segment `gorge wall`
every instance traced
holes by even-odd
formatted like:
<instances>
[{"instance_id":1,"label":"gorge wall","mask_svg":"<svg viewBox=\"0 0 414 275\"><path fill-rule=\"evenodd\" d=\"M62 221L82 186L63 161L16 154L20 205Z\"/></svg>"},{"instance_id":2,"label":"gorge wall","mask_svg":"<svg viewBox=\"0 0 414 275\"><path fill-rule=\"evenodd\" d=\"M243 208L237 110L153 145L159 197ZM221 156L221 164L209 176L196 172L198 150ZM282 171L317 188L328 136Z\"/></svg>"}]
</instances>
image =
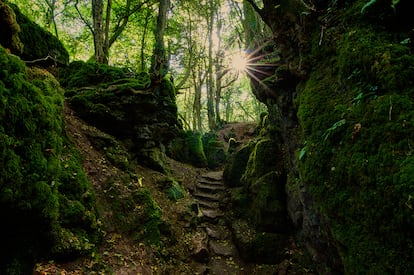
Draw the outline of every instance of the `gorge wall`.
<instances>
[{"instance_id":1,"label":"gorge wall","mask_svg":"<svg viewBox=\"0 0 414 275\"><path fill-rule=\"evenodd\" d=\"M262 49L255 54L278 56L277 62L272 63L272 76L255 73L257 79L252 79L254 94L268 106L268 116L263 122L261 140L240 150L227 167L227 181L229 185L242 187L238 198L248 196L253 201L267 201L265 208L259 208L259 213L250 213L250 218L256 221L256 228L264 224L256 218L266 213L272 202L283 202L278 190L285 189L285 210L316 265L321 273L373 274L404 273L413 268L414 228L414 213L412 204L414 196L414 167L413 146L414 136L413 35L414 22L408 11L409 1L340 1L266 0L262 9L254 5L255 10L271 29L273 34L272 46L254 45ZM251 164L256 159L269 164L264 173L256 174ZM259 150L262 143L270 143L275 151L269 159L269 150ZM269 71L269 64L264 64L263 71ZM236 208L240 199L236 198L234 202ZM270 63L263 58L262 63Z\"/></svg>"}]
</instances>

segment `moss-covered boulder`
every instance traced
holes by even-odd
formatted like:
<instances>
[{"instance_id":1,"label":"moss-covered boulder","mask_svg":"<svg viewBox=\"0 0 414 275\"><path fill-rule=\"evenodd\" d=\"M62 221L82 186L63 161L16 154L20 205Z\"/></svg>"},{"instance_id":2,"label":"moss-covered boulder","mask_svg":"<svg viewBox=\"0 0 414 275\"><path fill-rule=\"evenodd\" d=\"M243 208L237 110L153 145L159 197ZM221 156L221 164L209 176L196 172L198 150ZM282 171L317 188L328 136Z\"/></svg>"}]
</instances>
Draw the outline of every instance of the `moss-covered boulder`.
<instances>
[{"instance_id":1,"label":"moss-covered boulder","mask_svg":"<svg viewBox=\"0 0 414 275\"><path fill-rule=\"evenodd\" d=\"M19 38L23 46L22 52L17 54L24 60L28 62L28 64L33 64L46 67L56 65L67 65L69 62L69 54L59 39L33 22L21 12L17 6L13 4L9 4L16 16L16 20L20 28Z\"/></svg>"},{"instance_id":2,"label":"moss-covered boulder","mask_svg":"<svg viewBox=\"0 0 414 275\"><path fill-rule=\"evenodd\" d=\"M166 79L152 87L149 74L145 72L133 74L127 70L94 63L74 62L68 67L59 71L63 83L67 88L66 95L73 110L82 118L89 123L121 140L127 148L131 152L144 163L157 170L166 171L167 167L165 156L166 147L182 130L177 118L177 108L175 100L175 90L170 80Z\"/></svg>"},{"instance_id":3,"label":"moss-covered boulder","mask_svg":"<svg viewBox=\"0 0 414 275\"><path fill-rule=\"evenodd\" d=\"M285 234L264 232L262 231L258 231L245 220L237 220L232 223L232 230L236 245L241 256L246 262L251 262L269 264L280 263L286 257L285 253L288 241Z\"/></svg>"},{"instance_id":4,"label":"moss-covered boulder","mask_svg":"<svg viewBox=\"0 0 414 275\"><path fill-rule=\"evenodd\" d=\"M409 8L410 1L369 1L365 0L345 1L313 1L311 5L299 0L279 1L276 10L274 1L263 1L264 5L261 15L272 29L276 43L277 51L286 63L277 64L275 75L268 84L270 88L277 87L272 93L256 86L255 94L268 104L269 109L276 107L280 112L269 112L281 122L282 136L289 159L284 165L288 171L287 184L289 208L312 257L318 264L320 273L371 274L403 274L413 269L414 253L412 198L414 194L414 185L412 180L413 108L413 81L414 55L412 42L414 21ZM283 86L286 77L278 77L282 71L298 77L288 85Z\"/></svg>"},{"instance_id":5,"label":"moss-covered boulder","mask_svg":"<svg viewBox=\"0 0 414 275\"><path fill-rule=\"evenodd\" d=\"M230 187L238 187L242 186L241 179L246 169L247 164L251 153L255 146L255 142L250 142L232 154L226 164L223 174L223 178L226 185Z\"/></svg>"},{"instance_id":6,"label":"moss-covered boulder","mask_svg":"<svg viewBox=\"0 0 414 275\"><path fill-rule=\"evenodd\" d=\"M180 161L191 164L197 167L207 167L208 161L204 150L202 137L204 136L199 132L187 131L179 134L175 139L170 142L168 149L168 154L173 158Z\"/></svg>"},{"instance_id":7,"label":"moss-covered boulder","mask_svg":"<svg viewBox=\"0 0 414 275\"><path fill-rule=\"evenodd\" d=\"M94 192L81 166L79 155L65 136L62 113L63 105L63 92L58 83L47 71L36 69L27 69L24 63L15 56L7 54L4 48L0 46L0 208L0 218L6 225L1 236L0 263L0 274L28 274L35 260L55 255L66 257L89 251L99 239L99 228L94 205Z\"/></svg>"},{"instance_id":8,"label":"moss-covered boulder","mask_svg":"<svg viewBox=\"0 0 414 275\"><path fill-rule=\"evenodd\" d=\"M1 25L0 34L0 45L8 49L14 54L18 55L23 52L23 44L19 37L19 32L22 30L16 20L16 15L12 8L8 5L2 0L0 2L0 27Z\"/></svg>"},{"instance_id":9,"label":"moss-covered boulder","mask_svg":"<svg viewBox=\"0 0 414 275\"><path fill-rule=\"evenodd\" d=\"M207 159L208 165L208 167L213 169L223 165L225 161L227 156L225 151L224 144L221 140L219 140L218 134L214 132L204 133L202 140L203 144L203 148Z\"/></svg>"}]
</instances>

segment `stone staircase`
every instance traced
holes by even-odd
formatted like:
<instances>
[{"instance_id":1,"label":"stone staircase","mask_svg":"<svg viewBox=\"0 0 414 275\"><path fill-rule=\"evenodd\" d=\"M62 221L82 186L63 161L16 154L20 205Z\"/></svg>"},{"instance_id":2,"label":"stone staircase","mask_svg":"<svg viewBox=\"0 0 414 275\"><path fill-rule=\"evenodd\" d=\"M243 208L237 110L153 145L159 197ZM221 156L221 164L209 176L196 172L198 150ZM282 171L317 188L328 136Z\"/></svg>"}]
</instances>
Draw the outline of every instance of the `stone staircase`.
<instances>
[{"instance_id":1,"label":"stone staircase","mask_svg":"<svg viewBox=\"0 0 414 275\"><path fill-rule=\"evenodd\" d=\"M202 221L198 229L202 233L198 236L203 236L203 239L195 242L202 245L195 250L205 257L194 257L197 261L205 263L202 270L196 271L196 274L244 274L241 259L240 261L237 249L233 242L231 232L226 225L225 216L226 205L228 201L228 194L223 182L223 171L213 171L203 175L196 185L193 195L197 202L199 209L199 216Z\"/></svg>"}]
</instances>

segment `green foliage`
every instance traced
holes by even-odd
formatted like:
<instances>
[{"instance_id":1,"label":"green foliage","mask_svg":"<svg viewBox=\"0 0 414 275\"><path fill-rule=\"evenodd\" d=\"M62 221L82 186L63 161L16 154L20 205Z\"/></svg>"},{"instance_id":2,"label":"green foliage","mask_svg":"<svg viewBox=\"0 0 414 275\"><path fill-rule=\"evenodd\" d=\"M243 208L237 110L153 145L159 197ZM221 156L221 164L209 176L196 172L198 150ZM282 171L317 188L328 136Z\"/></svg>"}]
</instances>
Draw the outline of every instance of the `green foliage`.
<instances>
[{"instance_id":1,"label":"green foliage","mask_svg":"<svg viewBox=\"0 0 414 275\"><path fill-rule=\"evenodd\" d=\"M414 61L411 48L398 42L400 40L370 25L363 27L359 25L342 35L336 43L337 59L320 61L310 76L299 96L300 103L298 115L306 142L306 157L302 157L300 164L300 173L302 181L310 188L323 212L328 217L335 240L340 243L339 250L347 274L378 274L403 273L414 268L413 250L414 244L414 217L411 203L414 192L413 167L414 110L412 72ZM320 49L315 49L312 54L320 54ZM339 72L339 83L335 72Z\"/></svg>"},{"instance_id":2,"label":"green foliage","mask_svg":"<svg viewBox=\"0 0 414 275\"><path fill-rule=\"evenodd\" d=\"M178 182L174 181L173 181L172 185L168 188L167 193L168 198L174 201L176 201L184 197L185 191L181 185Z\"/></svg>"},{"instance_id":3,"label":"green foliage","mask_svg":"<svg viewBox=\"0 0 414 275\"><path fill-rule=\"evenodd\" d=\"M63 104L63 93L56 81L48 72L37 69L27 69L19 59L6 53L4 49L0 47L0 173L0 205L2 209L0 219L8 223L2 238L2 247L0 251L0 272L19 266L29 269L33 260L55 253L62 254L84 251L90 248L97 239L97 221L93 208L93 196L90 185L70 144L64 137L62 112ZM62 232L70 232L74 239L85 239L83 247L61 247L59 243L66 241L68 236ZM69 210L75 204L77 211Z\"/></svg>"},{"instance_id":4,"label":"green foliage","mask_svg":"<svg viewBox=\"0 0 414 275\"><path fill-rule=\"evenodd\" d=\"M361 9L361 13L364 13L366 9L373 5L377 3L377 0L371 0L367 2ZM396 6L400 1L401 0L392 0L390 6L391 7L395 10Z\"/></svg>"},{"instance_id":5,"label":"green foliage","mask_svg":"<svg viewBox=\"0 0 414 275\"><path fill-rule=\"evenodd\" d=\"M332 133L333 133L340 127L345 125L346 123L346 119L342 119L336 122L329 128L325 131L322 137L324 138L322 139L326 141Z\"/></svg>"}]
</instances>

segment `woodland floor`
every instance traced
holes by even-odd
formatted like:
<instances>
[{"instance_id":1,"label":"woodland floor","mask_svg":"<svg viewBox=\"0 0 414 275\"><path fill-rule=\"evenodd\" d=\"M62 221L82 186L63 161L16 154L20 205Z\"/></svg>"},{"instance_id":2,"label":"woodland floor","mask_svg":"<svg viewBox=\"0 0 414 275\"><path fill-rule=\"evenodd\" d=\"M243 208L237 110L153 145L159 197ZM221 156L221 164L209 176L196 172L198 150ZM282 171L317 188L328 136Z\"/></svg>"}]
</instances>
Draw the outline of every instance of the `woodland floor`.
<instances>
[{"instance_id":1,"label":"woodland floor","mask_svg":"<svg viewBox=\"0 0 414 275\"><path fill-rule=\"evenodd\" d=\"M196 186L209 171L203 168L196 168L190 165L168 159L171 170L169 175L178 181L187 189L185 197L174 202L167 198L165 191L157 183L160 179L165 178L165 175L133 162L131 166L134 174L139 175L139 180L132 180L129 187L123 187L121 183L126 172L113 165L107 158L103 150L95 148L89 137L105 134L81 120L66 105L65 109L66 131L82 154L84 169L93 185L96 193L99 210L103 224L104 238L102 243L95 253L76 260L61 262L40 263L36 267L34 274L48 275L53 274L114 274L119 275L134 274L312 274L309 269L293 264L291 260L287 260L278 265L266 265L246 264L238 256L237 250L230 240L217 241L221 244L230 242L231 247L213 248L217 253L210 254L210 261L204 263L194 260L193 251L200 244L200 240L197 236L199 227L194 228L191 224L196 215L200 215L200 211L190 211L198 204L193 194ZM160 248L135 239L129 234L120 231L114 223L111 207L106 201L107 192L105 184L110 178L118 185L121 192L129 192L134 188L147 188L162 210L162 220L169 225L170 235L175 240L161 239L164 247ZM247 142L254 136L254 125L250 123L240 123L225 127L218 135L225 141L229 131L236 134L238 141ZM225 229L222 220L204 222L203 228L209 230L218 226ZM296 247L295 243L292 239L291 247L286 253L301 257L302 251Z\"/></svg>"}]
</instances>

